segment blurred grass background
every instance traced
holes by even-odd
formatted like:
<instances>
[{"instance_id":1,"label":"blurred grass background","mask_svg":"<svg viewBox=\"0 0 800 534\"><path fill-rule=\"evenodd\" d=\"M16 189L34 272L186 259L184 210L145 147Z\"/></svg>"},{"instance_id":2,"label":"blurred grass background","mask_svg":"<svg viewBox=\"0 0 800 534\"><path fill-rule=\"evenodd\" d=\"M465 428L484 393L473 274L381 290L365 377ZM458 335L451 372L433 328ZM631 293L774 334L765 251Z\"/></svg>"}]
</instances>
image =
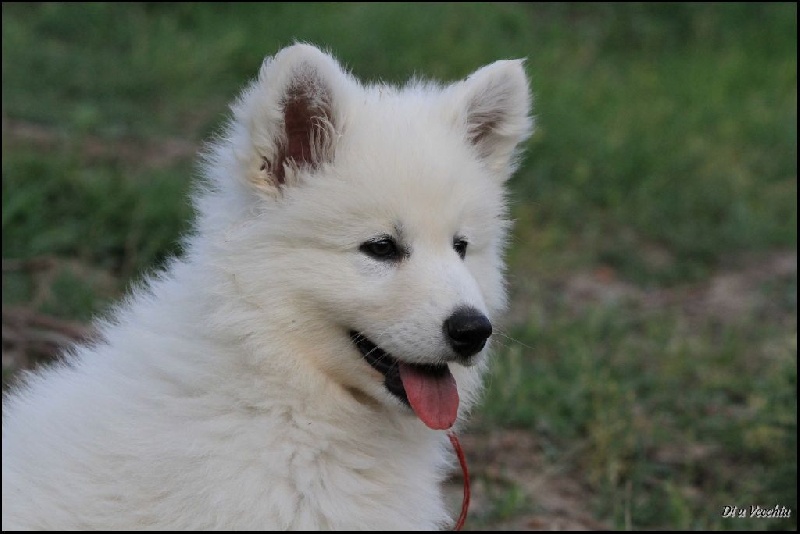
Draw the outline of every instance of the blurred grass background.
<instances>
[{"instance_id":1,"label":"blurred grass background","mask_svg":"<svg viewBox=\"0 0 800 534\"><path fill-rule=\"evenodd\" d=\"M575 480L580 511L608 528L797 529L797 433L797 4L522 4L518 3L2 4L3 135L2 139L3 381L35 361L37 345L26 342L16 321L22 313L84 324L122 294L129 283L180 250L178 238L192 215L187 198L198 148L217 131L236 92L255 75L263 57L298 39L328 47L362 79L402 82L414 74L453 81L498 58L528 57L538 129L528 146L524 165L512 181L515 237L509 259L513 305L482 406L471 431L476 436L529 435L523 454L535 459L531 468ZM548 488L502 471L501 451L489 451L475 475L491 498L472 514L472 527L544 527L555 512L543 497ZM790 508L791 519L722 518L725 505Z\"/></svg>"}]
</instances>

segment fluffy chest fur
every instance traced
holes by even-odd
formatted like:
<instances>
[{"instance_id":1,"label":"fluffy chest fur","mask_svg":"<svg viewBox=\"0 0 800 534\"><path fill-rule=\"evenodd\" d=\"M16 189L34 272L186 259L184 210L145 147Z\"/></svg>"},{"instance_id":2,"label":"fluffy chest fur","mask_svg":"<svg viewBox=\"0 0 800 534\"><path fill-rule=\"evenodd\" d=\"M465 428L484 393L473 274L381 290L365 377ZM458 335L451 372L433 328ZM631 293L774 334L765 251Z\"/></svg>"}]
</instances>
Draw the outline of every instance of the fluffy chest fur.
<instances>
[{"instance_id":1,"label":"fluffy chest fur","mask_svg":"<svg viewBox=\"0 0 800 534\"><path fill-rule=\"evenodd\" d=\"M293 377L286 378L282 364L268 374L268 364L256 369L250 359L234 353L248 348L216 343L183 320L167 324L172 309L157 313L152 306L143 306L149 319L116 326L109 335L115 349L103 346L80 352L80 364L54 366L30 381L24 394L38 400L33 410L24 397L12 397L5 406L4 427L14 434L3 441L4 455L15 459L3 466L3 507L16 513L4 516L4 526L43 529L320 529L385 528L432 529L447 526L450 520L438 490L449 464L442 433L429 430L415 421L392 413L341 388L314 369L298 364ZM48 503L47 514L26 502Z\"/></svg>"}]
</instances>

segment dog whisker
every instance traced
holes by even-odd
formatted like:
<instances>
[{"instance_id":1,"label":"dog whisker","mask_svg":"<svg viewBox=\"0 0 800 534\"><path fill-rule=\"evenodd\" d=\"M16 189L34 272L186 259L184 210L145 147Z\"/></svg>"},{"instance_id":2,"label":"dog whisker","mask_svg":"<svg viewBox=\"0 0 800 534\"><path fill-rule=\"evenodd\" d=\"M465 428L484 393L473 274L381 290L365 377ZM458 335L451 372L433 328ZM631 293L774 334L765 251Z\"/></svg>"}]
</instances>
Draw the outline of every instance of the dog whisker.
<instances>
[{"instance_id":1,"label":"dog whisker","mask_svg":"<svg viewBox=\"0 0 800 534\"><path fill-rule=\"evenodd\" d=\"M536 350L535 348L523 342L518 339L511 336L498 329L496 333L506 339L500 342L502 343L506 340L512 343L510 344L505 344L503 345L510 348L513 344L520 345L531 350Z\"/></svg>"}]
</instances>

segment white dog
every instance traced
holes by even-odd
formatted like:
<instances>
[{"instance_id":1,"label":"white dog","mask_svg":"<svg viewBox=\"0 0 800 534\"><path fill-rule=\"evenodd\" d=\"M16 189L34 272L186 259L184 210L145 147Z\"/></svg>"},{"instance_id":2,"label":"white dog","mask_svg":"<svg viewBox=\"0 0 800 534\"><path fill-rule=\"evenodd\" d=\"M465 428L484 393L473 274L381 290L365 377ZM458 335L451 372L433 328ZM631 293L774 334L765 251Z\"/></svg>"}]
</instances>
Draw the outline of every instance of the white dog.
<instances>
[{"instance_id":1,"label":"white dog","mask_svg":"<svg viewBox=\"0 0 800 534\"><path fill-rule=\"evenodd\" d=\"M265 60L258 77L236 101L227 133L207 151L206 179L195 195L197 219L183 256L136 291L100 326L100 341L76 348L61 363L29 375L4 401L2 428L2 523L4 529L433 529L453 526L439 486L453 463L445 430L464 418L479 393L491 323L505 302L502 255L508 227L504 183L514 169L518 145L531 133L529 89L521 61L498 61L447 87L416 81L405 86L361 85L328 55L311 46L298 43Z\"/></svg>"}]
</instances>

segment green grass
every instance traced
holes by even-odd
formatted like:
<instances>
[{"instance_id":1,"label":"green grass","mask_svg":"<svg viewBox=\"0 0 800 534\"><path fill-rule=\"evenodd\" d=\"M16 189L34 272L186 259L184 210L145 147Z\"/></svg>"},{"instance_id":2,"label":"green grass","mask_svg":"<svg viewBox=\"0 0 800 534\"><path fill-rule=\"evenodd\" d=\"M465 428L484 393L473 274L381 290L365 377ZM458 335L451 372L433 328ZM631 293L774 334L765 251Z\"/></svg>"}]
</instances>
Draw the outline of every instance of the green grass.
<instances>
[{"instance_id":1,"label":"green grass","mask_svg":"<svg viewBox=\"0 0 800 534\"><path fill-rule=\"evenodd\" d=\"M563 454L565 444L582 443L583 451L573 468L595 486L603 497L598 503L597 514L611 517L622 527L627 513L638 526L670 525L679 529L763 528L765 520L725 522L718 512L728 503L796 503L796 335L791 331L757 322L733 324L693 320L676 311L647 312L635 306L593 306L577 314L561 310L547 310L546 317L513 333L525 346L515 343L496 360L482 415L487 425L532 427L554 462ZM795 291L796 279L784 281L784 292ZM742 476L742 469L759 471L758 476Z\"/></svg>"},{"instance_id":2,"label":"green grass","mask_svg":"<svg viewBox=\"0 0 800 534\"><path fill-rule=\"evenodd\" d=\"M533 431L552 465L564 465L590 489L595 516L618 528L796 529L796 481L796 275L759 277L753 307L727 318L696 311L686 302L646 306L646 298L570 301L567 289L574 277L596 272L640 295L676 293L686 298L708 287L720 272L740 269L776 251L797 251L797 4L364 4L7 4L3 9L3 135L2 180L3 260L54 256L59 262L54 272L3 271L3 305L31 305L56 316L86 320L122 292L128 283L181 249L177 237L190 227L187 195L195 168L191 151L153 153L176 139L198 144L218 129L236 92L255 74L263 57L298 39L328 47L361 78L397 82L416 74L453 81L498 58L526 57L534 91L537 128L520 171L511 181L515 236L509 259L516 307L523 310L498 356L477 425L492 429L512 426ZM537 508L536 498L497 484L486 524ZM792 520L733 520L720 517L723 505L791 506Z\"/></svg>"},{"instance_id":3,"label":"green grass","mask_svg":"<svg viewBox=\"0 0 800 534\"><path fill-rule=\"evenodd\" d=\"M43 155L39 150L15 149L12 154L4 158L3 201L2 217L4 233L3 256L15 258L52 254L75 257L112 270L122 276L130 277L140 270L163 260L165 255L176 252L176 233L186 229L190 212L187 194L189 169L183 166L155 171L133 172L119 165L95 164L85 165L76 159L70 150ZM28 187L19 181L23 178L30 181Z\"/></svg>"}]
</instances>

